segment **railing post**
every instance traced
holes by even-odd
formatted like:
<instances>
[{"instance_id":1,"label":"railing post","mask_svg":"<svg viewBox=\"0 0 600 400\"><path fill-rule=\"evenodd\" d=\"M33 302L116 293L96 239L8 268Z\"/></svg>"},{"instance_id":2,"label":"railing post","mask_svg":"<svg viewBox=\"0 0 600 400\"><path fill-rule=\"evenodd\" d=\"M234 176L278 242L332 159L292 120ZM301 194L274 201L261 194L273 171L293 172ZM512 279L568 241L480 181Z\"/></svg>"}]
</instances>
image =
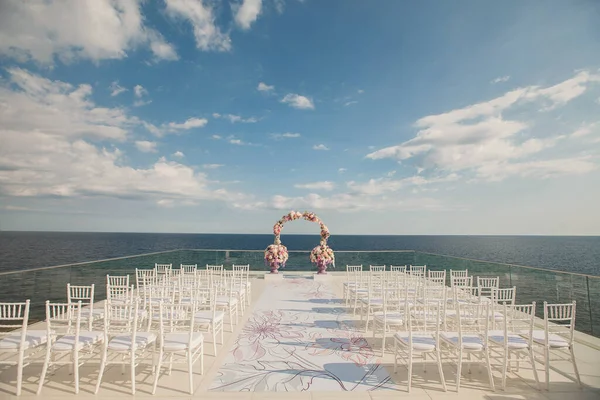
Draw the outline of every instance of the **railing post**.
<instances>
[{"instance_id":1,"label":"railing post","mask_svg":"<svg viewBox=\"0 0 600 400\"><path fill-rule=\"evenodd\" d=\"M589 276L586 276L586 282L587 294L588 306L590 322L590 327L591 335L594 336L594 330L593 315L591 299L591 295L589 287Z\"/></svg>"}]
</instances>

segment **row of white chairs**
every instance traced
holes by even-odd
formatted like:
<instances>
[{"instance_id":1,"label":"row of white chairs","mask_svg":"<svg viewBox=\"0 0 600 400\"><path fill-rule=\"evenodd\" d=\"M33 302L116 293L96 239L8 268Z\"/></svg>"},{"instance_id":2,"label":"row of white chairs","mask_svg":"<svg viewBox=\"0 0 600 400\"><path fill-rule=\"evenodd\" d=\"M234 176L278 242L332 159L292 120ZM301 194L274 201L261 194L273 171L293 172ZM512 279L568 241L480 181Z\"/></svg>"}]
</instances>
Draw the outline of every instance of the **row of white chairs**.
<instances>
[{"instance_id":1,"label":"row of white chairs","mask_svg":"<svg viewBox=\"0 0 600 400\"><path fill-rule=\"evenodd\" d=\"M494 389L490 352L501 357L502 389L506 387L506 376L511 360L518 363L524 358L528 359L533 369L536 382L539 386L536 365L536 360L544 364L548 390L551 353L556 351L566 353L567 358L572 362L577 381L581 385L573 351L576 303L560 304L544 304L544 329L535 329L535 303L516 305L516 288L499 288L499 278L479 277L477 286L473 286L473 278L464 270L453 276L454 284L450 287L445 286L445 271L431 271L425 276L425 266L415 275L410 268L395 266L386 271L385 266L371 266L363 275L362 266L347 266L347 280L344 284L344 297L354 302L355 315L357 307L367 332L372 320L373 338L381 335L382 343L381 351L383 356L387 334L393 335L394 345L394 370L400 358L405 361L409 372L408 384L409 392L412 381L412 365L415 358L433 358L438 365L443 389L447 390L442 369L443 359L455 361L457 369L456 388L460 388L461 368L465 355L469 361L476 354L488 369L490 388ZM543 347L542 357L534 358L534 346Z\"/></svg>"},{"instance_id":2,"label":"row of white chairs","mask_svg":"<svg viewBox=\"0 0 600 400\"><path fill-rule=\"evenodd\" d=\"M221 265L221 272L188 271L175 279L156 279L137 289L129 284L129 275L117 276L106 275L107 298L102 307L94 307L95 285L67 285L67 303L46 302L46 330L28 330L30 300L20 303L0 303L0 357L0 364L17 365L17 395L21 394L24 368L32 362L40 362L35 356L44 347L46 351L37 393L41 393L48 369L56 365L71 364L75 385L75 393L79 393L79 367L95 357L100 359L100 373L95 391L99 390L105 368L111 364L129 365L131 369L132 393L135 393L135 371L138 364L151 356L155 379L153 393L156 389L162 365L168 357L169 373L173 363L181 361L188 365L191 395L193 391L192 365L199 359L203 364L204 346L204 332L212 335L213 351L216 357L218 336L223 344L223 327L226 313L229 313L229 323L231 332L239 317L237 305L251 300L247 294L248 266L241 266L232 271L224 271Z\"/></svg>"}]
</instances>

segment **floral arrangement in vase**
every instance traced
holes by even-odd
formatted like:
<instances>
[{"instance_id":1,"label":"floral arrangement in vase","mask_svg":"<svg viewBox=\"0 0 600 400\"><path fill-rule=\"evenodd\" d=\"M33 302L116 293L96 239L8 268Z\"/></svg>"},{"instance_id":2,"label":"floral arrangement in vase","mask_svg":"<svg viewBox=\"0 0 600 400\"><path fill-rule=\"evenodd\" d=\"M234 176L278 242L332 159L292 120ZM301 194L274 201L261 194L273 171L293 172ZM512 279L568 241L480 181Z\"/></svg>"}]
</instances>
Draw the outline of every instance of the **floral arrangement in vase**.
<instances>
[{"instance_id":1,"label":"floral arrangement in vase","mask_svg":"<svg viewBox=\"0 0 600 400\"><path fill-rule=\"evenodd\" d=\"M276 222L273 228L273 233L275 237L274 244L267 247L264 254L265 264L271 269L271 273L278 273L279 268L284 268L289 256L287 249L281 242L281 232L285 223L302 218L310 222L314 222L320 224L320 237L321 235L320 245L314 248L311 253L310 258L311 262L317 265L319 275L325 273L327 266L331 264L335 265L334 251L328 247L327 243L330 233L327 227L318 217L315 213L309 212L305 212L291 211Z\"/></svg>"}]
</instances>

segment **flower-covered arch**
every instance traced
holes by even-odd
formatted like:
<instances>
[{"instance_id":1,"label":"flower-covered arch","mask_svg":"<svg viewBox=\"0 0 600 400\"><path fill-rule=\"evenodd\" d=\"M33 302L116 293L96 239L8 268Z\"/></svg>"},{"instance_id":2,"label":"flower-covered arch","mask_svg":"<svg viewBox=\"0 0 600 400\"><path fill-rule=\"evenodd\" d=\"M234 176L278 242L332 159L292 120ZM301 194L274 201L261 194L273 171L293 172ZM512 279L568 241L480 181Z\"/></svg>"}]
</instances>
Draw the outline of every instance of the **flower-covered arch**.
<instances>
[{"instance_id":1,"label":"flower-covered arch","mask_svg":"<svg viewBox=\"0 0 600 400\"><path fill-rule=\"evenodd\" d=\"M270 267L272 273L278 273L278 269L284 267L289 257L287 249L281 242L281 232L285 223L302 218L310 222L314 222L320 225L321 234L320 244L311 251L310 256L310 261L317 266L319 274L324 274L329 264L334 264L335 258L333 250L327 244L327 240L331 236L327 227L313 212L302 212L293 211L283 216L273 227L273 232L275 237L274 244L268 246L265 252L265 264Z\"/></svg>"}]
</instances>

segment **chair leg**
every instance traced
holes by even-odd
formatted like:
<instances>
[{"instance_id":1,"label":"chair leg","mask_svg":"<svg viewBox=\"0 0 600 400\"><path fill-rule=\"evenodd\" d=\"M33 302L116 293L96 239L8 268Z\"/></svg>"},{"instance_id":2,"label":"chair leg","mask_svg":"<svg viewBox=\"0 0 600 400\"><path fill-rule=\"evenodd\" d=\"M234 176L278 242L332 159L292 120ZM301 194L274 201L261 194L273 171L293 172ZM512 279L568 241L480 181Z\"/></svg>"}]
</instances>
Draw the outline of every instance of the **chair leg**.
<instances>
[{"instance_id":1,"label":"chair leg","mask_svg":"<svg viewBox=\"0 0 600 400\"><path fill-rule=\"evenodd\" d=\"M381 356L384 357L385 353L386 335L387 334L386 330L385 321L382 326L382 345ZM374 323L375 325L375 320Z\"/></svg>"},{"instance_id":2,"label":"chair leg","mask_svg":"<svg viewBox=\"0 0 600 400\"><path fill-rule=\"evenodd\" d=\"M460 388L460 383L462 368L462 350L459 351L459 352L457 364L456 384L456 391L458 392Z\"/></svg>"},{"instance_id":3,"label":"chair leg","mask_svg":"<svg viewBox=\"0 0 600 400\"><path fill-rule=\"evenodd\" d=\"M413 360L412 348L411 350L409 347L408 362L408 375L407 379L408 379L407 385L408 383L407 392L409 393L411 392L412 380Z\"/></svg>"},{"instance_id":4,"label":"chair leg","mask_svg":"<svg viewBox=\"0 0 600 400\"><path fill-rule=\"evenodd\" d=\"M570 348L571 357L577 381L580 388L582 387L581 383L580 376L576 362L575 356L574 353L574 349L572 345Z\"/></svg>"},{"instance_id":5,"label":"chair leg","mask_svg":"<svg viewBox=\"0 0 600 400\"><path fill-rule=\"evenodd\" d=\"M192 349L188 349L187 356L188 365L189 385L189 391L190 395L192 395L194 390L193 383L193 379L192 360Z\"/></svg>"},{"instance_id":6,"label":"chair leg","mask_svg":"<svg viewBox=\"0 0 600 400\"><path fill-rule=\"evenodd\" d=\"M21 395L22 384L23 372L24 357L24 353L22 350L19 354L17 368L18 368L17 375L17 383L16 394L17 396Z\"/></svg>"},{"instance_id":7,"label":"chair leg","mask_svg":"<svg viewBox=\"0 0 600 400\"><path fill-rule=\"evenodd\" d=\"M79 363L78 350L79 349L75 348L73 358L74 379L75 387L75 393L78 394L79 392Z\"/></svg>"},{"instance_id":8,"label":"chair leg","mask_svg":"<svg viewBox=\"0 0 600 400\"><path fill-rule=\"evenodd\" d=\"M538 374L536 366L535 359L532 348L530 348L529 351L529 356L532 367L535 380L539 390L542 390L541 384L540 383Z\"/></svg>"},{"instance_id":9,"label":"chair leg","mask_svg":"<svg viewBox=\"0 0 600 400\"><path fill-rule=\"evenodd\" d=\"M394 365L393 372L396 373L397 373L397 362L398 354L397 356L398 351L398 347L396 339L394 339Z\"/></svg>"},{"instance_id":10,"label":"chair leg","mask_svg":"<svg viewBox=\"0 0 600 400\"><path fill-rule=\"evenodd\" d=\"M136 380L135 361L135 349L132 349L131 353L130 366L131 372L132 390L132 394L135 394L136 388Z\"/></svg>"},{"instance_id":11,"label":"chair leg","mask_svg":"<svg viewBox=\"0 0 600 400\"><path fill-rule=\"evenodd\" d=\"M99 390L101 383L107 360L107 354L106 350L104 350L102 356L102 358L99 373L95 391L94 393L97 394Z\"/></svg>"},{"instance_id":12,"label":"chair leg","mask_svg":"<svg viewBox=\"0 0 600 400\"><path fill-rule=\"evenodd\" d=\"M493 376L492 370L489 353L489 349L485 348L487 349L484 352L485 360L486 358L486 363L488 374L490 385L491 390L495 392L495 384Z\"/></svg>"},{"instance_id":13,"label":"chair leg","mask_svg":"<svg viewBox=\"0 0 600 400\"><path fill-rule=\"evenodd\" d=\"M506 389L506 380L508 368L510 354L508 350L506 349L505 349L503 361L502 372L502 390L505 391Z\"/></svg>"},{"instance_id":14,"label":"chair leg","mask_svg":"<svg viewBox=\"0 0 600 400\"><path fill-rule=\"evenodd\" d=\"M217 347L216 343L217 339L215 328L215 324L214 322L211 324L212 328L212 333L213 349L214 355L216 358L217 354Z\"/></svg>"},{"instance_id":15,"label":"chair leg","mask_svg":"<svg viewBox=\"0 0 600 400\"><path fill-rule=\"evenodd\" d=\"M159 378L162 365L163 356L163 352L162 347L159 351L158 363L154 381L152 393L154 395L156 391L157 385Z\"/></svg>"},{"instance_id":16,"label":"chair leg","mask_svg":"<svg viewBox=\"0 0 600 400\"><path fill-rule=\"evenodd\" d=\"M550 388L550 380L549 382L550 376L550 371L549 367L550 359L549 349L547 346L545 349L545 372L546 384L546 388L549 392Z\"/></svg>"},{"instance_id":17,"label":"chair leg","mask_svg":"<svg viewBox=\"0 0 600 400\"><path fill-rule=\"evenodd\" d=\"M438 351L436 353L437 359L438 369L440 376L440 378L444 392L448 391L447 390L445 379L443 372L443 368L442 363L440 350L438 348Z\"/></svg>"},{"instance_id":18,"label":"chair leg","mask_svg":"<svg viewBox=\"0 0 600 400\"><path fill-rule=\"evenodd\" d=\"M47 349L46 355L43 367L38 386L37 392L38 396L41 392L46 376L50 361L51 355L51 346L49 342Z\"/></svg>"},{"instance_id":19,"label":"chair leg","mask_svg":"<svg viewBox=\"0 0 600 400\"><path fill-rule=\"evenodd\" d=\"M202 376L204 373L204 341L201 345L200 354L201 373Z\"/></svg>"}]
</instances>

